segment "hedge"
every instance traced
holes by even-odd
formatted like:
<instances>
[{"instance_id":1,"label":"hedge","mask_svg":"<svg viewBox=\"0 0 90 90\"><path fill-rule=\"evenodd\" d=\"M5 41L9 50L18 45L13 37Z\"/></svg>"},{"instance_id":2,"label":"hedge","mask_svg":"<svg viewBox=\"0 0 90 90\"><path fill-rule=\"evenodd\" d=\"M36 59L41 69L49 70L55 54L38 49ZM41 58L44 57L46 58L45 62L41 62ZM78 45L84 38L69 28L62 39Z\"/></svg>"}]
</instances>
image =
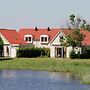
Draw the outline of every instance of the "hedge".
<instances>
[{"instance_id":1,"label":"hedge","mask_svg":"<svg viewBox=\"0 0 90 90\"><path fill-rule=\"evenodd\" d=\"M70 53L70 58L73 59L90 59L90 51L86 51L86 53L81 53L80 55L80 52L77 53L77 55L73 49Z\"/></svg>"},{"instance_id":2,"label":"hedge","mask_svg":"<svg viewBox=\"0 0 90 90\"><path fill-rule=\"evenodd\" d=\"M21 49L17 50L17 57L25 57L29 58L36 57L45 56L49 57L50 55L50 49L46 48L38 48L32 47L34 48L29 48Z\"/></svg>"}]
</instances>

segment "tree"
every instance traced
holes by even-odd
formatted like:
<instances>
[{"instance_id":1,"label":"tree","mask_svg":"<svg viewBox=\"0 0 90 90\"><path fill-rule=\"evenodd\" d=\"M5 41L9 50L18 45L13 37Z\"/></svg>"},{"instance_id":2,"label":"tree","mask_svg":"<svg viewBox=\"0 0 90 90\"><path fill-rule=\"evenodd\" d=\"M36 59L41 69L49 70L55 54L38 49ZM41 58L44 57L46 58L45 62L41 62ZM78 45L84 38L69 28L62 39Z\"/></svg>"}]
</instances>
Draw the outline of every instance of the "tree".
<instances>
[{"instance_id":1,"label":"tree","mask_svg":"<svg viewBox=\"0 0 90 90\"><path fill-rule=\"evenodd\" d=\"M81 47L82 46L82 42L85 36L81 33L79 29L75 29L77 30L72 30L70 34L68 35L67 36L67 41L68 45L73 47L74 50L74 47Z\"/></svg>"},{"instance_id":2,"label":"tree","mask_svg":"<svg viewBox=\"0 0 90 90\"><path fill-rule=\"evenodd\" d=\"M72 16L71 14L69 20L70 18L70 24L72 25L71 28L78 29L80 27L81 19L80 17L76 17L73 13Z\"/></svg>"},{"instance_id":3,"label":"tree","mask_svg":"<svg viewBox=\"0 0 90 90\"><path fill-rule=\"evenodd\" d=\"M85 36L80 32L80 28L79 28L81 23L81 19L79 18L75 18L75 15L73 14L71 15L70 15L69 19L70 17L70 21L71 25L75 28L74 29L70 31L72 32L68 35L67 36L67 41L68 45L73 47L74 50L74 47L78 47L82 46L82 42ZM83 27L85 23L83 20Z\"/></svg>"},{"instance_id":4,"label":"tree","mask_svg":"<svg viewBox=\"0 0 90 90\"><path fill-rule=\"evenodd\" d=\"M2 56L3 50L3 46L4 44L2 38L0 36L0 56Z\"/></svg>"},{"instance_id":5,"label":"tree","mask_svg":"<svg viewBox=\"0 0 90 90\"><path fill-rule=\"evenodd\" d=\"M72 15L71 14L69 18L70 22L71 23L67 23L69 24L67 25L69 29L73 29L71 28L76 29L84 29L90 31L90 24L87 23L87 21L81 18L76 16L73 14Z\"/></svg>"}]
</instances>

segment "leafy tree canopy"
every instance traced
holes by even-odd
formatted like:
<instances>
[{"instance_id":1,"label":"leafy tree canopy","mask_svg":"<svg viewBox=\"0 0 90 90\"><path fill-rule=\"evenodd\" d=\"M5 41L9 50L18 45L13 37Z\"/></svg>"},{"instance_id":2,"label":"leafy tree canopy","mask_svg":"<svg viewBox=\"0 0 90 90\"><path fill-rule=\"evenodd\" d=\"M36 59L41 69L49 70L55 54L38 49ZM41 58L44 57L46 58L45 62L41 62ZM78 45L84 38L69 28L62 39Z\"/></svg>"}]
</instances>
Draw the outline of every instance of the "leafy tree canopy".
<instances>
[{"instance_id":1,"label":"leafy tree canopy","mask_svg":"<svg viewBox=\"0 0 90 90\"><path fill-rule=\"evenodd\" d=\"M85 36L81 33L80 34L80 30L79 29L75 29L77 30L73 30L68 36L67 34L67 41L68 45L74 47L72 48L77 47L83 46L82 45L82 40L83 40Z\"/></svg>"},{"instance_id":2,"label":"leafy tree canopy","mask_svg":"<svg viewBox=\"0 0 90 90\"><path fill-rule=\"evenodd\" d=\"M82 46L82 42L85 36L80 32L80 28L81 22L83 24L83 27L86 23L83 19L83 23L80 21L82 21L80 18L76 18L76 17L73 13L72 16L71 14L69 18L70 22L70 23L74 28L68 36L67 34L67 43L68 45L73 47L74 48L75 47Z\"/></svg>"}]
</instances>

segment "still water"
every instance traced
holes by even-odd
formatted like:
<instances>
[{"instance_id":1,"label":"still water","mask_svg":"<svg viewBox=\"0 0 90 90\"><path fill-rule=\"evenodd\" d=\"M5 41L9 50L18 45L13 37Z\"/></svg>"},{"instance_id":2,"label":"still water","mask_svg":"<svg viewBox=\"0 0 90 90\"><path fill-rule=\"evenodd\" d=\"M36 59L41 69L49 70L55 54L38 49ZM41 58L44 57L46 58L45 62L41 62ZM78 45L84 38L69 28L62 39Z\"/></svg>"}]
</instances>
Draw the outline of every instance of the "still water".
<instances>
[{"instance_id":1,"label":"still water","mask_svg":"<svg viewBox=\"0 0 90 90\"><path fill-rule=\"evenodd\" d=\"M77 75L75 76L71 75L73 74L67 73L63 73L51 72L39 71L23 70L0 70L0 90L90 90L90 85L88 85L80 84L80 81Z\"/></svg>"}]
</instances>

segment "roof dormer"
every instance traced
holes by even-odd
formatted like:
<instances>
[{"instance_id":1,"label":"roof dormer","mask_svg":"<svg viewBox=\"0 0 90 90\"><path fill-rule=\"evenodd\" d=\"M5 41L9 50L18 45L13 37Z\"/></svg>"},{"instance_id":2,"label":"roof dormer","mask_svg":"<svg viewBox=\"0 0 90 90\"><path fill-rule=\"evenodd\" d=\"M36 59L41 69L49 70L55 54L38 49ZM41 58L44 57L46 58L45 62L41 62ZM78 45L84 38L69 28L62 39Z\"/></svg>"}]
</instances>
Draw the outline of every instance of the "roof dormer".
<instances>
[{"instance_id":1,"label":"roof dormer","mask_svg":"<svg viewBox=\"0 0 90 90\"><path fill-rule=\"evenodd\" d=\"M32 43L33 41L33 36L32 35L28 35L28 34L24 36L24 41L25 39L26 43Z\"/></svg>"},{"instance_id":2,"label":"roof dormer","mask_svg":"<svg viewBox=\"0 0 90 90\"><path fill-rule=\"evenodd\" d=\"M49 36L47 35L41 35L40 38L40 42L43 43L48 43L49 39Z\"/></svg>"}]
</instances>

